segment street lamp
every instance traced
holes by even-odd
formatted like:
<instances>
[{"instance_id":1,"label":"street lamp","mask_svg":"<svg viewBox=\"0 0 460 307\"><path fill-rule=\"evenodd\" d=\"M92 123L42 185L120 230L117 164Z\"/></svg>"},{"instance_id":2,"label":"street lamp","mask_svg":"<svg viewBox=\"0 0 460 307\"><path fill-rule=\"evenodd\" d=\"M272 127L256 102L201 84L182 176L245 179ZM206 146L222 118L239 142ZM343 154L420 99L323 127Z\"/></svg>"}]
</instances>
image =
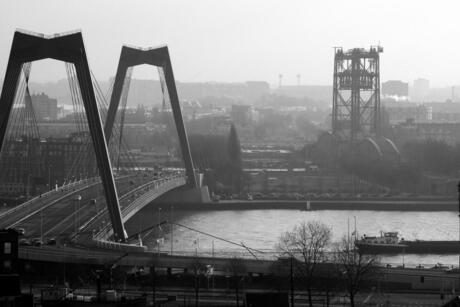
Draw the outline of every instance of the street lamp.
<instances>
[{"instance_id":1,"label":"street lamp","mask_svg":"<svg viewBox=\"0 0 460 307\"><path fill-rule=\"evenodd\" d=\"M41 203L42 205L40 211L40 239L42 243L43 241L43 203Z\"/></svg>"},{"instance_id":2,"label":"street lamp","mask_svg":"<svg viewBox=\"0 0 460 307\"><path fill-rule=\"evenodd\" d=\"M171 204L170 211L170 225L171 229L170 230L170 241L171 249L170 254L173 255L173 232L174 228L173 219L173 207Z\"/></svg>"},{"instance_id":3,"label":"street lamp","mask_svg":"<svg viewBox=\"0 0 460 307\"><path fill-rule=\"evenodd\" d=\"M81 195L77 195L74 199L75 203L74 208L74 229L75 234L77 233L77 229L78 229L77 225L78 217L77 217L80 206L80 202L82 198Z\"/></svg>"},{"instance_id":4,"label":"street lamp","mask_svg":"<svg viewBox=\"0 0 460 307\"><path fill-rule=\"evenodd\" d=\"M97 203L97 199L95 198L93 199L91 199L90 202L91 205L94 205L95 209L95 215L97 216L99 212Z\"/></svg>"},{"instance_id":5,"label":"street lamp","mask_svg":"<svg viewBox=\"0 0 460 307\"><path fill-rule=\"evenodd\" d=\"M161 207L159 207L158 210L158 236L157 243L158 257L160 253L160 245L162 241L160 236L161 234L161 224L160 226L161 220Z\"/></svg>"},{"instance_id":6,"label":"street lamp","mask_svg":"<svg viewBox=\"0 0 460 307\"><path fill-rule=\"evenodd\" d=\"M459 225L459 241L460 239L460 183L459 181L457 188L458 186L458 209ZM459 252L459 266L458 270L459 274L459 280L458 293L460 293L460 250Z\"/></svg>"}]
</instances>

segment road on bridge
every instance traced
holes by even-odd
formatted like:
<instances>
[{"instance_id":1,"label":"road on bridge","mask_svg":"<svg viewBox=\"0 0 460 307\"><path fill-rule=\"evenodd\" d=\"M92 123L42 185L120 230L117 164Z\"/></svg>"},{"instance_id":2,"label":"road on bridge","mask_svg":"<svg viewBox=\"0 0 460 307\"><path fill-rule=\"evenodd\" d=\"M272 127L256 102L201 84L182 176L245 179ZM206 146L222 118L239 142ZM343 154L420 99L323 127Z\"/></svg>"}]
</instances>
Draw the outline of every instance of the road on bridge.
<instances>
[{"instance_id":1,"label":"road on bridge","mask_svg":"<svg viewBox=\"0 0 460 307\"><path fill-rule=\"evenodd\" d=\"M23 217L24 213L19 210L10 215L0 219L0 224L4 227L24 228L25 232L24 238L41 238L45 243L47 239L53 238L57 240L69 238L77 231L79 227L98 213L106 209L106 204L101 183L95 183L97 184L87 185L79 189L75 189L63 196L59 191L50 197L45 198L37 198L37 204L33 204L34 208L33 212ZM147 182L152 180L152 177L137 176L121 177L115 181L120 195L127 193L134 188Z\"/></svg>"}]
</instances>

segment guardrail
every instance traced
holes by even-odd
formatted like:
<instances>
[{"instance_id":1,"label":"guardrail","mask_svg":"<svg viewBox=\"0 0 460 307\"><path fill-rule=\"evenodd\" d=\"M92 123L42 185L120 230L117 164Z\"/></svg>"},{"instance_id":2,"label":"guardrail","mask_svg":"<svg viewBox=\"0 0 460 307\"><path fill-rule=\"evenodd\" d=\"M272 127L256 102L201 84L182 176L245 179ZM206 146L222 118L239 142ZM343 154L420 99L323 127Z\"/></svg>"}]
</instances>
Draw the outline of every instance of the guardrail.
<instances>
[{"instance_id":1,"label":"guardrail","mask_svg":"<svg viewBox=\"0 0 460 307\"><path fill-rule=\"evenodd\" d=\"M22 210L26 208L39 200L43 201L45 198L50 197L54 195L57 195L63 191L67 191L73 188L83 185L100 181L100 177L92 177L90 178L77 181L59 187L56 191L56 189L51 190L45 193L39 195L31 199L0 214L0 219L13 213L17 211Z\"/></svg>"},{"instance_id":2,"label":"guardrail","mask_svg":"<svg viewBox=\"0 0 460 307\"><path fill-rule=\"evenodd\" d=\"M99 240L93 239L92 241L96 247L105 249L109 249L118 251L129 252L143 252L147 250L147 246L142 246L124 243L115 242L106 240L98 239Z\"/></svg>"},{"instance_id":3,"label":"guardrail","mask_svg":"<svg viewBox=\"0 0 460 307\"><path fill-rule=\"evenodd\" d=\"M153 190L156 194L161 194L165 192L170 189L171 185L167 184L170 183L175 182L174 186L177 186L186 182L186 176L181 174L179 175L174 175L170 177L161 178L145 184L124 195L120 200L120 204L122 213L122 216L126 216L143 201L145 201L149 198L153 196L150 192ZM97 240L101 240L107 238L111 236L113 230L110 223L105 225L95 234L94 238ZM131 196L139 191L143 191L143 195L131 202L130 200ZM99 213L102 214L106 211Z\"/></svg>"},{"instance_id":4,"label":"guardrail","mask_svg":"<svg viewBox=\"0 0 460 307\"><path fill-rule=\"evenodd\" d=\"M153 196L162 194L170 190L175 187L186 184L186 180L184 176L175 176L173 177L161 182L154 182L154 184L146 188L145 192L140 197L129 203L127 207L123 208L122 213L124 219L128 219L138 211L139 211L140 205L145 202L148 202Z\"/></svg>"},{"instance_id":5,"label":"guardrail","mask_svg":"<svg viewBox=\"0 0 460 307\"><path fill-rule=\"evenodd\" d=\"M93 185L99 184L101 181L100 177L92 177L82 180L76 181L52 190L37 196L15 207L0 214L0 222L4 222L8 220L11 216L17 212L23 212L26 217L29 216L38 210L45 208L50 205L59 200L68 197L62 192L70 192L74 193L82 190ZM132 175L124 175L126 176L121 176L115 179L119 180L129 178L134 176ZM49 203L44 207L37 208L37 204L42 204L47 201ZM9 225L3 225L3 227L7 227Z\"/></svg>"}]
</instances>

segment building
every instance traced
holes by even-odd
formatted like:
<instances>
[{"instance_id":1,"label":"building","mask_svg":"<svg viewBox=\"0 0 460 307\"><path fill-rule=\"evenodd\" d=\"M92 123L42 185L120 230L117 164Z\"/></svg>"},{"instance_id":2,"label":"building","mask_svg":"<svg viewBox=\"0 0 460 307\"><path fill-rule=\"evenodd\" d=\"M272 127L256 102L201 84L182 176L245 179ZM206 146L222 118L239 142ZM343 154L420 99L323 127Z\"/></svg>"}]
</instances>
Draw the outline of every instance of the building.
<instances>
[{"instance_id":1,"label":"building","mask_svg":"<svg viewBox=\"0 0 460 307\"><path fill-rule=\"evenodd\" d=\"M381 109L385 112L388 118L390 124L395 124L407 121L409 119L413 120L417 122L425 122L433 120L433 110L431 106L421 105L415 105L407 103L403 104L404 103L398 104L393 103L391 104L386 104L384 108Z\"/></svg>"},{"instance_id":2,"label":"building","mask_svg":"<svg viewBox=\"0 0 460 307\"><path fill-rule=\"evenodd\" d=\"M425 104L431 107L433 111L433 121L438 122L447 122L449 123L460 122L460 103L454 102L446 102L442 103L433 103Z\"/></svg>"},{"instance_id":3,"label":"building","mask_svg":"<svg viewBox=\"0 0 460 307\"><path fill-rule=\"evenodd\" d=\"M18 265L18 232L12 229L2 229L0 232L0 257L1 261L0 266L0 284L2 285L0 288L0 305L5 306L15 306L14 303L17 297L21 296Z\"/></svg>"},{"instance_id":4,"label":"building","mask_svg":"<svg viewBox=\"0 0 460 307\"><path fill-rule=\"evenodd\" d=\"M58 112L57 99L50 98L46 94L43 93L39 94L33 94L31 97L32 103L34 110L37 121L45 121L56 120L58 116Z\"/></svg>"},{"instance_id":5,"label":"building","mask_svg":"<svg viewBox=\"0 0 460 307\"><path fill-rule=\"evenodd\" d=\"M187 129L190 134L200 134L205 135L210 134L227 135L229 130L232 123L232 119L228 115L216 114L211 114L209 115L203 116L190 120L187 124Z\"/></svg>"},{"instance_id":6,"label":"building","mask_svg":"<svg viewBox=\"0 0 460 307\"><path fill-rule=\"evenodd\" d=\"M253 103L262 97L270 93L270 88L268 83L264 81L254 81L227 83L215 82L184 82L176 81L177 90L180 98L184 100L194 100L203 101L204 98L214 97L215 98L225 98L232 101L242 101L245 103ZM128 107L133 107L139 104L148 105L161 105L163 101L163 93L161 89L160 81L156 80L143 80L133 79L130 83L128 103Z\"/></svg>"},{"instance_id":7,"label":"building","mask_svg":"<svg viewBox=\"0 0 460 307\"><path fill-rule=\"evenodd\" d=\"M19 238L20 233L13 229L0 229L0 306L17 307L30 307L34 306L33 295L32 293L26 294L21 294L21 286L19 272Z\"/></svg>"},{"instance_id":8,"label":"building","mask_svg":"<svg viewBox=\"0 0 460 307\"><path fill-rule=\"evenodd\" d=\"M0 193L3 198L25 197L27 198L54 187L56 184L61 185L67 180L74 180L86 177L90 177L96 175L96 163L91 140L87 131L80 133L74 133L67 137L63 138L49 138L45 139L31 138L10 139L5 140L4 149L4 154L0 160L0 169L2 169L0 176Z\"/></svg>"},{"instance_id":9,"label":"building","mask_svg":"<svg viewBox=\"0 0 460 307\"><path fill-rule=\"evenodd\" d=\"M231 112L231 116L234 123L242 126L246 126L250 124L254 121L255 115L254 107L250 105L232 105Z\"/></svg>"},{"instance_id":10,"label":"building","mask_svg":"<svg viewBox=\"0 0 460 307\"><path fill-rule=\"evenodd\" d=\"M429 80L420 78L415 80L414 81L414 82L412 90L410 95L412 101L421 102L425 102L427 101L430 90L430 85Z\"/></svg>"},{"instance_id":11,"label":"building","mask_svg":"<svg viewBox=\"0 0 460 307\"><path fill-rule=\"evenodd\" d=\"M390 81L383 82L382 85L382 92L383 96L389 96L406 97L408 96L409 88L409 84L405 82L403 82L399 80L388 80Z\"/></svg>"},{"instance_id":12,"label":"building","mask_svg":"<svg viewBox=\"0 0 460 307\"><path fill-rule=\"evenodd\" d=\"M277 95L299 98L303 98L307 97L312 99L316 101L320 101L330 103L332 100L332 87L328 85L295 85L291 86L282 86L273 92Z\"/></svg>"},{"instance_id":13,"label":"building","mask_svg":"<svg viewBox=\"0 0 460 307\"><path fill-rule=\"evenodd\" d=\"M454 145L460 143L460 123L432 122L416 122L409 118L407 121L394 126L393 129L393 133L395 137L395 141L399 144L403 144L409 141L414 140L420 141L427 140L435 140L445 142L451 145Z\"/></svg>"}]
</instances>

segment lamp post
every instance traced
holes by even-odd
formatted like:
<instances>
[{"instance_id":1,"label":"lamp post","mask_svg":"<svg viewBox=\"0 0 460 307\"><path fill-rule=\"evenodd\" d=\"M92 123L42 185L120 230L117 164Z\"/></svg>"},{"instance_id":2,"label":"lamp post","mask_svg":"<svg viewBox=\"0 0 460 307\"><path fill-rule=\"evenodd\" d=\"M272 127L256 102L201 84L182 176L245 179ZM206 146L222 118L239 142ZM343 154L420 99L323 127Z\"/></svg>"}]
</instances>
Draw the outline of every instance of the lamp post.
<instances>
[{"instance_id":1,"label":"lamp post","mask_svg":"<svg viewBox=\"0 0 460 307\"><path fill-rule=\"evenodd\" d=\"M43 242L43 202L40 210L40 238L41 242Z\"/></svg>"},{"instance_id":2,"label":"lamp post","mask_svg":"<svg viewBox=\"0 0 460 307\"><path fill-rule=\"evenodd\" d=\"M171 204L170 211L170 227L171 225L170 234L170 243L171 247L170 254L173 255L173 238L174 240L173 233L174 228L173 219L173 207Z\"/></svg>"},{"instance_id":3,"label":"lamp post","mask_svg":"<svg viewBox=\"0 0 460 307\"><path fill-rule=\"evenodd\" d=\"M161 224L160 226L161 220L161 207L159 207L158 210L158 237L157 241L158 249L158 256L160 255L160 251L161 237L160 239L161 231Z\"/></svg>"},{"instance_id":4,"label":"lamp post","mask_svg":"<svg viewBox=\"0 0 460 307\"><path fill-rule=\"evenodd\" d=\"M75 201L74 210L74 230L76 235L78 229L77 225L78 219L78 213L80 205L80 202L82 198L81 195L77 195L74 200Z\"/></svg>"},{"instance_id":5,"label":"lamp post","mask_svg":"<svg viewBox=\"0 0 460 307\"><path fill-rule=\"evenodd\" d=\"M460 240L460 183L459 181L457 188L458 186L458 208L459 226L459 242ZM458 293L460 293L460 250L459 251L459 266L458 270L459 274L459 278ZM460 248L460 244L459 247Z\"/></svg>"},{"instance_id":6,"label":"lamp post","mask_svg":"<svg viewBox=\"0 0 460 307\"><path fill-rule=\"evenodd\" d=\"M48 165L48 186L50 192L52 188L51 187L51 165Z\"/></svg>"}]
</instances>

